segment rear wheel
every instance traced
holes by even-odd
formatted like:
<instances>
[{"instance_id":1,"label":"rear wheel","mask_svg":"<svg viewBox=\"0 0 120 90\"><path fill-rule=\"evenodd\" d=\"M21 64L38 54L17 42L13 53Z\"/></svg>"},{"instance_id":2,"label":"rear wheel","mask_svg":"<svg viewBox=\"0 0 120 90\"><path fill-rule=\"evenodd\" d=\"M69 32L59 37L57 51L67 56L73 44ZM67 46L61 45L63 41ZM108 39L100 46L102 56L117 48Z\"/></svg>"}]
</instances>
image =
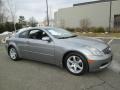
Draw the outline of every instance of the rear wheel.
<instances>
[{"instance_id":1,"label":"rear wheel","mask_svg":"<svg viewBox=\"0 0 120 90\"><path fill-rule=\"evenodd\" d=\"M71 73L75 75L80 75L85 73L88 69L88 65L87 61L81 54L77 53L71 53L66 56L65 61L66 69Z\"/></svg>"},{"instance_id":2,"label":"rear wheel","mask_svg":"<svg viewBox=\"0 0 120 90\"><path fill-rule=\"evenodd\" d=\"M18 56L16 49L14 47L10 47L8 51L9 55L12 60L17 61L19 57Z\"/></svg>"}]
</instances>

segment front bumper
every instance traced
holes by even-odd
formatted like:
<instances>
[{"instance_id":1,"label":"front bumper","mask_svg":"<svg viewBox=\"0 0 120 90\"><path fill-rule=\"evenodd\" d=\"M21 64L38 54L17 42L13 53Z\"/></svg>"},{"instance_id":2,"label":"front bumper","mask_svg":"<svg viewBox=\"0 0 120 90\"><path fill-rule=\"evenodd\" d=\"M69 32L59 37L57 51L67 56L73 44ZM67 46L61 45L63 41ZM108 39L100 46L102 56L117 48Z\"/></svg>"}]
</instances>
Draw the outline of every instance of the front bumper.
<instances>
[{"instance_id":1,"label":"front bumper","mask_svg":"<svg viewBox=\"0 0 120 90\"><path fill-rule=\"evenodd\" d=\"M101 70L107 68L111 63L113 56L112 54L109 55L101 57L97 57L94 59L90 59L93 60L95 61L93 63L89 63L89 71L92 72Z\"/></svg>"}]
</instances>

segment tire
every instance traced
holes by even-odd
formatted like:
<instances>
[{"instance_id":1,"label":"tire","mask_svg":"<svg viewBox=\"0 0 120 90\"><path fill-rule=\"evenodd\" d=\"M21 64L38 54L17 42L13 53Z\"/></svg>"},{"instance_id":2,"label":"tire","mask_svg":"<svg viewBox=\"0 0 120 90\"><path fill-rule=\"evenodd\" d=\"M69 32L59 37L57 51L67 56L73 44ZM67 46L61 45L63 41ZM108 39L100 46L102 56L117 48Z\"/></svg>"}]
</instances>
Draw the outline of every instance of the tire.
<instances>
[{"instance_id":1,"label":"tire","mask_svg":"<svg viewBox=\"0 0 120 90\"><path fill-rule=\"evenodd\" d=\"M74 75L77 75L78 76L83 74L88 71L88 63L86 59L85 60L84 56L79 53L73 52L75 53L69 53L65 58L65 63L64 61L65 65L65 66L67 70L67 71Z\"/></svg>"},{"instance_id":2,"label":"tire","mask_svg":"<svg viewBox=\"0 0 120 90\"><path fill-rule=\"evenodd\" d=\"M8 50L8 53L10 57L13 61L18 61L19 57L17 51L14 47L10 47Z\"/></svg>"}]
</instances>

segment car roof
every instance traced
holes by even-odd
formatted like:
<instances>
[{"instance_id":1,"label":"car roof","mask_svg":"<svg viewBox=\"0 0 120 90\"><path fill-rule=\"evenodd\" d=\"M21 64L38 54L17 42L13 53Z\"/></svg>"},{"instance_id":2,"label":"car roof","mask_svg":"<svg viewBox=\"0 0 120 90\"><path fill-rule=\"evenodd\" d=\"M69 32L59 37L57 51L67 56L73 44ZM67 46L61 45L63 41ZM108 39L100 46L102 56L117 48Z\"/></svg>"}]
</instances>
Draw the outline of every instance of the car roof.
<instances>
[{"instance_id":1,"label":"car roof","mask_svg":"<svg viewBox=\"0 0 120 90\"><path fill-rule=\"evenodd\" d=\"M28 28L24 28L17 30L17 33L19 33L32 29L36 29L47 30L55 27L26 27Z\"/></svg>"},{"instance_id":2,"label":"car roof","mask_svg":"<svg viewBox=\"0 0 120 90\"><path fill-rule=\"evenodd\" d=\"M24 28L17 30L17 33L19 33L32 29L36 29L47 30L52 28L54 27L26 27L28 28Z\"/></svg>"}]
</instances>

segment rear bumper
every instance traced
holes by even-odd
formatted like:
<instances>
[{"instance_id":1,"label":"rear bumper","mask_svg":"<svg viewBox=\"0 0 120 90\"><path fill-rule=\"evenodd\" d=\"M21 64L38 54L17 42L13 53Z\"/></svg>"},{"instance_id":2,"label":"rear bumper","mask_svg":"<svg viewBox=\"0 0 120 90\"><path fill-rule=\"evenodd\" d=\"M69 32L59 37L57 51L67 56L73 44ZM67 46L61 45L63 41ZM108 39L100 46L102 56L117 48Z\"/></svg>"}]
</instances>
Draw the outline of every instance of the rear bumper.
<instances>
[{"instance_id":1,"label":"rear bumper","mask_svg":"<svg viewBox=\"0 0 120 90\"><path fill-rule=\"evenodd\" d=\"M112 54L108 56L106 57L108 58L102 57L102 59L97 60L99 59L95 60L94 59L94 63L89 63L89 71L92 72L101 70L107 68L111 63L113 56ZM103 58L104 58L104 59L103 60Z\"/></svg>"}]
</instances>

